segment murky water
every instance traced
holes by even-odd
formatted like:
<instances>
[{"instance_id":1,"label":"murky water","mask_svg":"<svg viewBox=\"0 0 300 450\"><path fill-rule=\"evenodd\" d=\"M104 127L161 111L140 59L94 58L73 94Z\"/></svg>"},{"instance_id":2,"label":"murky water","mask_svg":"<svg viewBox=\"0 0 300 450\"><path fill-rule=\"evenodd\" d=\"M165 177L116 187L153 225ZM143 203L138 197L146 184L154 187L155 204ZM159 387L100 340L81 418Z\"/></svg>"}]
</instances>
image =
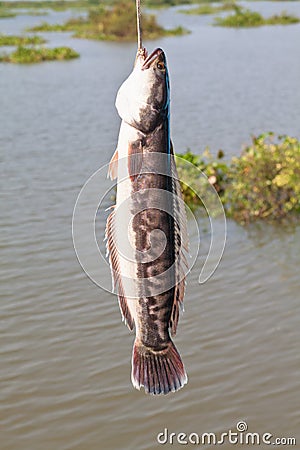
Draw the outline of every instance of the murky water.
<instances>
[{"instance_id":1,"label":"murky water","mask_svg":"<svg viewBox=\"0 0 300 450\"><path fill-rule=\"evenodd\" d=\"M130 381L130 360L133 337L121 322L116 298L91 283L79 266L72 246L71 227L72 211L80 188L93 172L108 161L116 145L119 122L114 106L116 90L131 69L135 45L83 41L73 39L67 34L46 34L52 45L70 45L81 53L81 58L73 61L27 66L0 65L0 138L2 177L1 248L2 289L1 312L1 388L0 392L1 450L45 450L148 449L159 448L155 436L166 428L171 432L222 433L235 428L237 421L246 420L250 431L299 438L300 332L299 279L300 227L285 231L282 227L258 226L245 229L229 221L226 250L218 270L206 284L199 286L197 268L189 275L184 313L181 317L176 343L182 354L189 376L189 384L177 394L161 398L148 397L132 388ZM228 156L239 153L242 143L249 142L250 134L268 130L300 136L299 118L300 114L300 25L267 27L250 30L230 30L209 26L213 18L178 15L174 10L159 12L161 21L167 25L183 24L194 32L186 37L165 39L149 44L151 48L159 44L167 51L172 83L172 135L177 152L189 148L198 153L208 144L214 152L221 146ZM16 33L32 23L40 23L41 17L20 16L15 19L0 20L0 32ZM284 9L300 14L300 3L255 3L255 9L271 15ZM209 235L200 217L199 221L203 246L209 242ZM51 13L47 21L65 20L66 14ZM110 187L110 182L103 179L103 188ZM191 242L194 246L196 237L192 233ZM177 442L171 448L182 448ZM216 222L216 238L220 237ZM227 442L222 448L232 448Z\"/></svg>"}]
</instances>

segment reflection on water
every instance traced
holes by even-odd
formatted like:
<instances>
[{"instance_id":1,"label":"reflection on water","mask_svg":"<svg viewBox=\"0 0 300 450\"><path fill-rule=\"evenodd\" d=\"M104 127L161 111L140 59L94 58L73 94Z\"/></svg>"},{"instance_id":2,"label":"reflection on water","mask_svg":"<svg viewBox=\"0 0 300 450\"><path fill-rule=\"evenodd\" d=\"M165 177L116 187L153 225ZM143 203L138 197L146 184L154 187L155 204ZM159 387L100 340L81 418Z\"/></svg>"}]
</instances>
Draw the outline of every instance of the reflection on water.
<instances>
[{"instance_id":1,"label":"reflection on water","mask_svg":"<svg viewBox=\"0 0 300 450\"><path fill-rule=\"evenodd\" d=\"M116 144L119 121L113 104L116 90L131 68L134 52L134 45L73 40L66 34L49 35L51 45L70 43L83 56L77 61L26 66L1 65L0 99L0 137L2 176L1 250L2 288L1 315L1 450L106 449L156 449L156 435L166 427L172 432L222 432L234 427L238 420L247 420L250 432L271 432L275 436L296 436L299 429L299 279L300 227L289 230L267 226L243 228L229 221L227 247L218 270L209 282L199 287L197 266L189 276L184 314L181 318L176 342L184 359L189 377L189 384L175 395L164 398L147 397L132 388L130 380L130 358L133 337L121 322L116 298L98 288L87 279L76 260L71 237L71 219L73 207L80 188L89 176L110 158ZM227 30L208 26L210 18L184 16L164 10L160 15L165 24L182 23L193 31L192 35L155 42L165 48L169 61L172 85L172 132L176 148L181 151L190 146L196 153L208 144L215 150L221 146L229 154L236 154L250 133L270 129L299 136L300 26L296 25L284 27L265 27L253 30ZM20 16L15 20L1 21L1 32L15 32L40 19ZM285 3L256 4L269 11L294 10L300 15L300 4ZM199 217L203 247L209 242L209 232ZM197 244L192 233L191 245Z\"/></svg>"}]
</instances>

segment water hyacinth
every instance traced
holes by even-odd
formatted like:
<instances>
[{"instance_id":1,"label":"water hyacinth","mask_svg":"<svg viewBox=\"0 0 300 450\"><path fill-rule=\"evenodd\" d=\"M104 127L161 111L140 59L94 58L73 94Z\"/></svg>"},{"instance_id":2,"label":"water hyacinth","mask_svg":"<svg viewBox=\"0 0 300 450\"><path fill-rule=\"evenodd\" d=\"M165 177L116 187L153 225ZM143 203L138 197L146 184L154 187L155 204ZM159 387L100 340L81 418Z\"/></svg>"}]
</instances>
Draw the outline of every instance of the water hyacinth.
<instances>
[{"instance_id":1,"label":"water hyacinth","mask_svg":"<svg viewBox=\"0 0 300 450\"><path fill-rule=\"evenodd\" d=\"M207 149L201 156L195 155L190 151L179 156L192 163L207 175L209 181L215 188L219 195L224 207L226 214L241 223L248 223L260 219L275 221L289 218L294 219L300 211L300 141L295 138L286 135L276 137L273 133L269 132L252 138L252 144L244 149L241 155L228 162L223 161L223 151L214 158ZM182 185L184 196L187 203L194 206L201 205L201 201L193 191L186 185ZM185 168L179 166L179 172Z\"/></svg>"}]
</instances>

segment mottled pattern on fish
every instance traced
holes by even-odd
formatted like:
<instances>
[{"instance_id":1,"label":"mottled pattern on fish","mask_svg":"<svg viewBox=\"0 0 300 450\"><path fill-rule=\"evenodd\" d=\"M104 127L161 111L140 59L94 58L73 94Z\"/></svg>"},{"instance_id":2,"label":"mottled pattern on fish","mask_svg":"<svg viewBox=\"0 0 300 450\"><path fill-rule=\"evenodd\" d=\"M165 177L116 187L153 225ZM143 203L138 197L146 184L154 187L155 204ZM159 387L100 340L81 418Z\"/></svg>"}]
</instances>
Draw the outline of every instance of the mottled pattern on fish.
<instances>
[{"instance_id":1,"label":"mottled pattern on fish","mask_svg":"<svg viewBox=\"0 0 300 450\"><path fill-rule=\"evenodd\" d=\"M131 76L124 83L120 89L116 104L122 120L117 150L110 165L110 174L112 178L118 177L117 197L116 206L108 218L106 236L114 284L117 289L122 316L131 330L135 325L136 335L132 360L132 383L137 388L144 387L147 393L162 394L178 390L187 382L185 370L177 349L171 339L170 334L175 335L179 316L179 305L183 302L185 282L184 273L187 265L184 253L187 249L186 217L183 205L180 201L181 193L169 133L169 84L164 53L158 48L150 57L146 58L146 53L138 55L136 66ZM127 232L132 243L126 247L126 251L122 250ZM126 208L121 208L126 200ZM165 156L157 159L158 154Z\"/></svg>"}]
</instances>

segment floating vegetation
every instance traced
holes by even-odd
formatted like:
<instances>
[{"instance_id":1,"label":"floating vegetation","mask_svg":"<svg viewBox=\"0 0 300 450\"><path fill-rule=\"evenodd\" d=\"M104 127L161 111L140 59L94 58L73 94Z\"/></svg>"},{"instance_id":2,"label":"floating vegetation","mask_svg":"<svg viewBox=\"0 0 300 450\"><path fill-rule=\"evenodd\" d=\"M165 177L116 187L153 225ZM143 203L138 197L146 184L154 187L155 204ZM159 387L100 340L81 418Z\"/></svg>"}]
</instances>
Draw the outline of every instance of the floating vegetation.
<instances>
[{"instance_id":1,"label":"floating vegetation","mask_svg":"<svg viewBox=\"0 0 300 450\"><path fill-rule=\"evenodd\" d=\"M16 16L17 14L13 12L8 9L5 9L1 8L1 3L0 5L0 19L11 18Z\"/></svg>"},{"instance_id":2,"label":"floating vegetation","mask_svg":"<svg viewBox=\"0 0 300 450\"><path fill-rule=\"evenodd\" d=\"M31 9L21 14L33 16L44 16L49 14L48 11L44 10L38 10L36 11L32 9Z\"/></svg>"},{"instance_id":3,"label":"floating vegetation","mask_svg":"<svg viewBox=\"0 0 300 450\"><path fill-rule=\"evenodd\" d=\"M251 146L247 147L239 158L233 158L230 170L230 189L226 190L225 200L229 214L239 221L248 222L257 218L278 219L286 217L289 213L300 213L300 140L287 136L279 136L276 142L272 133L266 133L254 138Z\"/></svg>"},{"instance_id":4,"label":"floating vegetation","mask_svg":"<svg viewBox=\"0 0 300 450\"><path fill-rule=\"evenodd\" d=\"M269 18L266 19L267 23L267 24L274 25L280 24L282 25L295 24L300 22L300 18L296 16L292 15L289 15L285 10L278 15L274 15Z\"/></svg>"},{"instance_id":5,"label":"floating vegetation","mask_svg":"<svg viewBox=\"0 0 300 450\"><path fill-rule=\"evenodd\" d=\"M214 14L225 11L229 11L234 10L236 6L234 2L225 2L217 6L215 6L209 3L206 3L202 4L195 8L183 10L182 10L177 11L184 14L193 15L207 15Z\"/></svg>"},{"instance_id":6,"label":"floating vegetation","mask_svg":"<svg viewBox=\"0 0 300 450\"><path fill-rule=\"evenodd\" d=\"M74 32L74 37L98 40L125 41L131 41L136 39L136 12L134 2L128 3L123 1L115 4L112 8L99 7L90 10L87 18L81 17L77 18L73 18L61 25L57 24L52 25L47 23L43 23L30 29L30 31L70 31ZM155 39L159 37L166 36L183 35L188 31L181 27L167 30L158 24L155 15L143 14L143 35L144 39Z\"/></svg>"},{"instance_id":7,"label":"floating vegetation","mask_svg":"<svg viewBox=\"0 0 300 450\"><path fill-rule=\"evenodd\" d=\"M45 39L39 36L26 36L6 35L1 35L0 33L0 46L16 46L33 45L37 45L45 43L46 41Z\"/></svg>"},{"instance_id":8,"label":"floating vegetation","mask_svg":"<svg viewBox=\"0 0 300 450\"><path fill-rule=\"evenodd\" d=\"M298 23L300 22L300 18L287 14L285 11L278 15L274 15L268 18L264 18L260 13L246 9L238 5L234 5L235 14L224 17L219 17L215 18L214 24L219 26L228 27L234 27L238 28L247 27L256 27L266 25L285 25Z\"/></svg>"},{"instance_id":9,"label":"floating vegetation","mask_svg":"<svg viewBox=\"0 0 300 450\"><path fill-rule=\"evenodd\" d=\"M70 27L71 23L74 19L70 19L69 21L64 24L50 24L46 22L42 22L42 23L33 27L27 29L27 31L40 32L53 32L68 31L72 31Z\"/></svg>"},{"instance_id":10,"label":"floating vegetation","mask_svg":"<svg viewBox=\"0 0 300 450\"><path fill-rule=\"evenodd\" d=\"M20 63L21 64L36 63L44 61L63 60L68 60L76 58L80 56L77 52L72 49L68 47L46 48L43 47L39 48L32 47L18 46L18 48L13 52L9 54L4 54L0 55L0 62Z\"/></svg>"},{"instance_id":11,"label":"floating vegetation","mask_svg":"<svg viewBox=\"0 0 300 450\"><path fill-rule=\"evenodd\" d=\"M145 6L149 8L157 8L155 9L162 8L166 8L179 5L186 5L198 3L200 2L197 0L145 0Z\"/></svg>"},{"instance_id":12,"label":"floating vegetation","mask_svg":"<svg viewBox=\"0 0 300 450\"><path fill-rule=\"evenodd\" d=\"M252 138L252 144L243 151L240 157L235 157L227 163L223 161L224 154L220 151L216 158L211 155L207 149L201 157L189 151L179 156L192 163L207 175L209 181L215 188L219 195L224 207L226 214L241 223L248 223L260 219L271 221L287 219L294 219L300 212L300 141L290 136L280 136L276 137L270 132ZM186 185L182 185L185 201L192 205L201 205L201 202L194 192ZM179 175L183 175L180 171L188 170L184 164L181 167L179 159L178 169ZM189 173L184 173L184 179L189 179Z\"/></svg>"},{"instance_id":13,"label":"floating vegetation","mask_svg":"<svg viewBox=\"0 0 300 450\"><path fill-rule=\"evenodd\" d=\"M112 5L117 2L114 0L64 0L39 0L35 1L27 0L13 0L11 1L0 1L0 8L15 9L50 9L60 11L71 9L87 9L91 8L98 7L105 4L108 5ZM144 4L146 7L153 8L168 7L185 4L189 4L198 3L198 0L145 0Z\"/></svg>"},{"instance_id":14,"label":"floating vegetation","mask_svg":"<svg viewBox=\"0 0 300 450\"><path fill-rule=\"evenodd\" d=\"M50 9L60 11L62 11L74 8L86 8L101 4L99 0L65 0L67 1L61 0L43 0L37 1L15 0L17 1L11 0L13 1L0 1L0 8L6 8L10 10L13 9Z\"/></svg>"},{"instance_id":15,"label":"floating vegetation","mask_svg":"<svg viewBox=\"0 0 300 450\"><path fill-rule=\"evenodd\" d=\"M19 6L19 8L11 8L11 5L15 3L13 2L5 2L5 3L0 1L0 19L15 17L18 15L24 15L39 16L46 15L49 13L45 10L35 9L32 8L28 10L24 10L24 6Z\"/></svg>"}]
</instances>

